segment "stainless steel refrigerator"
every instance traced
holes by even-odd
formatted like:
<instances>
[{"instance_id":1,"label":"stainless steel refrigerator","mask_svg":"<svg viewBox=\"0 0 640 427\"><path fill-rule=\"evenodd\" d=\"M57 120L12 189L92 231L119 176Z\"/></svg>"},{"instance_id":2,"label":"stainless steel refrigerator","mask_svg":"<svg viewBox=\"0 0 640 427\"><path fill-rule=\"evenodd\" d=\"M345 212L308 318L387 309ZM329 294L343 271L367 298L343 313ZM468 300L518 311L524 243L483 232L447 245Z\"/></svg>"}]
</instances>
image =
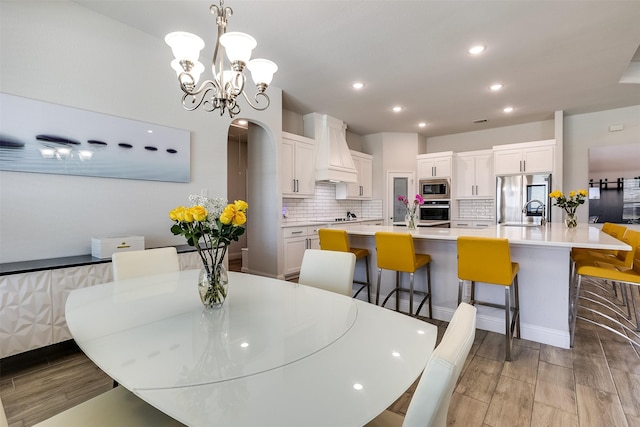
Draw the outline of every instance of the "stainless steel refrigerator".
<instances>
[{"instance_id":1,"label":"stainless steel refrigerator","mask_svg":"<svg viewBox=\"0 0 640 427\"><path fill-rule=\"evenodd\" d=\"M497 185L496 196L496 216L498 224L540 224L543 216L549 221L551 220L551 201L549 197L551 190L551 175L547 174L540 174L538 175L526 175L498 176L496 180Z\"/></svg>"}]
</instances>

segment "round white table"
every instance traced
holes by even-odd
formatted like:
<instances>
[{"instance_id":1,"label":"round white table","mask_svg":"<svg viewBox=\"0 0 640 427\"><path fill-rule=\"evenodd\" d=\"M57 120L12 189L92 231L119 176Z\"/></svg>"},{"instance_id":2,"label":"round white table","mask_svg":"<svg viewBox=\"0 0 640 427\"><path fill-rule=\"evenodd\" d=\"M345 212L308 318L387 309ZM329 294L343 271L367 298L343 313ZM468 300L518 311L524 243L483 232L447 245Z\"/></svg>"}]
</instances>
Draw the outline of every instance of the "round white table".
<instances>
[{"instance_id":1,"label":"round white table","mask_svg":"<svg viewBox=\"0 0 640 427\"><path fill-rule=\"evenodd\" d=\"M229 296L222 308L207 310L200 303L196 287L198 270L112 282L71 292L66 304L66 319L73 337L84 352L111 377L149 403L183 423L192 426L361 426L385 409L407 389L420 374L435 345L437 328L425 322L345 296L285 281L231 272Z\"/></svg>"}]
</instances>

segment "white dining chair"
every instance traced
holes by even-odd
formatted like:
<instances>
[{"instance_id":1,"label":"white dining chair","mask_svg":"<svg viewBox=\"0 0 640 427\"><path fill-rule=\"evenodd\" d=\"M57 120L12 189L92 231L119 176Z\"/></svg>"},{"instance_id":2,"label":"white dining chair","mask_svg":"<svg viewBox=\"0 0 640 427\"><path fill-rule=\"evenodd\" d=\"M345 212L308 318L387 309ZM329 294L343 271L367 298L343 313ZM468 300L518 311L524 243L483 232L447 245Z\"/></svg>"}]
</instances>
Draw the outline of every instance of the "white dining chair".
<instances>
[{"instance_id":1,"label":"white dining chair","mask_svg":"<svg viewBox=\"0 0 640 427\"><path fill-rule=\"evenodd\" d=\"M450 400L458 378L475 338L476 308L466 303L460 303L440 343L433 352L423 372L422 376L414 393L404 418L399 414L386 410L369 423L365 427L445 427L447 423L447 416Z\"/></svg>"},{"instance_id":2,"label":"white dining chair","mask_svg":"<svg viewBox=\"0 0 640 427\"><path fill-rule=\"evenodd\" d=\"M114 280L118 280L134 278L143 276L167 273L180 271L179 260L175 246L162 248L133 251L120 252L112 254L112 264Z\"/></svg>"},{"instance_id":3,"label":"white dining chair","mask_svg":"<svg viewBox=\"0 0 640 427\"><path fill-rule=\"evenodd\" d=\"M8 422L1 399L0 400L0 427L8 427Z\"/></svg>"},{"instance_id":4,"label":"white dining chair","mask_svg":"<svg viewBox=\"0 0 640 427\"><path fill-rule=\"evenodd\" d=\"M184 427L184 425L145 402L123 387L119 386L80 404L73 407L37 424L33 427L67 427L80 426L103 427L125 426L146 427Z\"/></svg>"},{"instance_id":5,"label":"white dining chair","mask_svg":"<svg viewBox=\"0 0 640 427\"><path fill-rule=\"evenodd\" d=\"M348 296L351 296L356 257L353 253L325 250L311 249L307 249L304 254L298 281L301 284L323 289Z\"/></svg>"}]
</instances>

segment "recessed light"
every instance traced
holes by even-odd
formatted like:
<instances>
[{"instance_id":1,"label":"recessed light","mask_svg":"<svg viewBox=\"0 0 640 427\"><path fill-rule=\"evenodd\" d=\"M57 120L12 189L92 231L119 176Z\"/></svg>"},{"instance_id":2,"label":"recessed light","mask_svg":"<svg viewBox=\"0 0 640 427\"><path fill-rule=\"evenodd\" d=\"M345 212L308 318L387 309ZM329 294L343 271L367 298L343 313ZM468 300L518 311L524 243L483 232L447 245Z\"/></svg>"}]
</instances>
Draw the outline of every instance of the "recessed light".
<instances>
[{"instance_id":1,"label":"recessed light","mask_svg":"<svg viewBox=\"0 0 640 427\"><path fill-rule=\"evenodd\" d=\"M400 112L404 109L400 106L394 106L392 109L395 113Z\"/></svg>"},{"instance_id":2,"label":"recessed light","mask_svg":"<svg viewBox=\"0 0 640 427\"><path fill-rule=\"evenodd\" d=\"M417 125L422 128L423 128L427 126L427 123L425 122L421 122Z\"/></svg>"},{"instance_id":3,"label":"recessed light","mask_svg":"<svg viewBox=\"0 0 640 427\"><path fill-rule=\"evenodd\" d=\"M239 119L238 121L237 119L237 123L240 125L244 126L248 124L248 121L243 119Z\"/></svg>"},{"instance_id":4,"label":"recessed light","mask_svg":"<svg viewBox=\"0 0 640 427\"><path fill-rule=\"evenodd\" d=\"M506 107L502 110L506 113L510 113L515 109L512 107Z\"/></svg>"},{"instance_id":5,"label":"recessed light","mask_svg":"<svg viewBox=\"0 0 640 427\"><path fill-rule=\"evenodd\" d=\"M497 91L503 88L503 85L499 83L495 83L497 84L493 84L490 86L490 90L495 91Z\"/></svg>"},{"instance_id":6,"label":"recessed light","mask_svg":"<svg viewBox=\"0 0 640 427\"><path fill-rule=\"evenodd\" d=\"M359 391L363 389L363 385L359 383L355 383L353 386L354 389Z\"/></svg>"},{"instance_id":7,"label":"recessed light","mask_svg":"<svg viewBox=\"0 0 640 427\"><path fill-rule=\"evenodd\" d=\"M364 88L365 84L361 82L356 82L352 84L352 86L353 88L358 90Z\"/></svg>"},{"instance_id":8,"label":"recessed light","mask_svg":"<svg viewBox=\"0 0 640 427\"><path fill-rule=\"evenodd\" d=\"M153 133L153 130L147 130L148 133Z\"/></svg>"},{"instance_id":9,"label":"recessed light","mask_svg":"<svg viewBox=\"0 0 640 427\"><path fill-rule=\"evenodd\" d=\"M476 45L468 49L468 52L471 54L476 55L481 53L485 50L485 46L480 45Z\"/></svg>"}]
</instances>

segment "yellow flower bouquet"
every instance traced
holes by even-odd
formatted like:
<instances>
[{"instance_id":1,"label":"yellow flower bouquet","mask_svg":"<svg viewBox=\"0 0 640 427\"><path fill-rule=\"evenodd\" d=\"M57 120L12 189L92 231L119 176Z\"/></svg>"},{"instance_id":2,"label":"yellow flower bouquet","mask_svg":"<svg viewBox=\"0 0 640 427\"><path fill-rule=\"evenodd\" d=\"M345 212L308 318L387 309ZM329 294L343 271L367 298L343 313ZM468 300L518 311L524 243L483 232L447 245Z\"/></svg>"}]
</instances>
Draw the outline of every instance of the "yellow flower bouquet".
<instances>
[{"instance_id":1,"label":"yellow flower bouquet","mask_svg":"<svg viewBox=\"0 0 640 427\"><path fill-rule=\"evenodd\" d=\"M576 192L571 190L567 198L559 189L554 191L549 194L549 198L555 199L555 203L553 205L561 208L566 212L567 216L565 220L566 227L572 228L576 226L577 224L576 210L578 206L584 203L587 196L587 191L581 189Z\"/></svg>"},{"instance_id":2,"label":"yellow flower bouquet","mask_svg":"<svg viewBox=\"0 0 640 427\"><path fill-rule=\"evenodd\" d=\"M223 262L228 247L232 241L237 241L245 231L243 226L247 220L246 213L249 205L240 199L228 204L224 198L215 198L211 199L203 196L191 195L188 199L194 204L190 207L179 206L169 212L169 218L174 221L170 231L175 235L182 235L186 238L189 245L196 248L203 264L203 268L200 274L199 285L200 296L204 305L208 307L221 306L227 295L228 277Z\"/></svg>"}]
</instances>

